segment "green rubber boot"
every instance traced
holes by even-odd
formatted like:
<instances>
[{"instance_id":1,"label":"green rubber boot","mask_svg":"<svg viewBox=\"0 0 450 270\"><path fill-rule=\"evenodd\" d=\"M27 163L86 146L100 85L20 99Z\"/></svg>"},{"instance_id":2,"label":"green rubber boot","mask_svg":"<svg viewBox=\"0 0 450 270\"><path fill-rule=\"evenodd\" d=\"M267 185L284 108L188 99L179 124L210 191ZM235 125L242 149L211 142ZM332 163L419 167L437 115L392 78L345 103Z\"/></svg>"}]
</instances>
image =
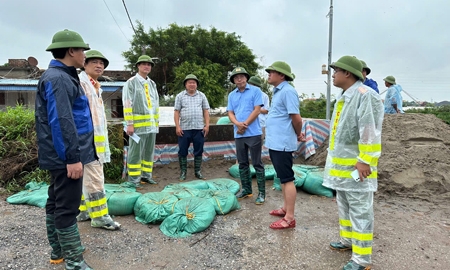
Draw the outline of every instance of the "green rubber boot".
<instances>
[{"instance_id":1,"label":"green rubber boot","mask_svg":"<svg viewBox=\"0 0 450 270\"><path fill-rule=\"evenodd\" d=\"M59 264L63 262L64 260L62 253L62 251L59 240L58 235L56 231L54 217L54 215L48 215L50 214L46 215L46 221L47 237L50 245L52 249L50 260L51 265L52 264Z\"/></svg>"},{"instance_id":2,"label":"green rubber boot","mask_svg":"<svg viewBox=\"0 0 450 270\"><path fill-rule=\"evenodd\" d=\"M181 181L185 181L186 180L187 166L187 157L179 157L180 172L180 176L179 180Z\"/></svg>"},{"instance_id":3,"label":"green rubber boot","mask_svg":"<svg viewBox=\"0 0 450 270\"><path fill-rule=\"evenodd\" d=\"M201 172L202 156L198 156L194 157L194 162L195 176L200 179L205 179Z\"/></svg>"},{"instance_id":4,"label":"green rubber boot","mask_svg":"<svg viewBox=\"0 0 450 270\"><path fill-rule=\"evenodd\" d=\"M257 183L258 187L258 192L259 190L258 196L255 202L257 205L261 205L264 204L265 200L265 173L264 171L262 172L256 172Z\"/></svg>"},{"instance_id":5,"label":"green rubber boot","mask_svg":"<svg viewBox=\"0 0 450 270\"><path fill-rule=\"evenodd\" d=\"M56 229L57 234L59 238L59 242L61 246L62 251L64 255L65 263L65 270L89 270L93 269L85 262L82 254L84 250L82 244L81 246L81 241L78 229L76 222L75 224L66 228L60 229Z\"/></svg>"},{"instance_id":6,"label":"green rubber boot","mask_svg":"<svg viewBox=\"0 0 450 270\"><path fill-rule=\"evenodd\" d=\"M250 172L249 168L245 168L243 169L239 169L239 171L241 182L242 189L236 195L237 198L240 199L246 198L248 197L252 197L252 189Z\"/></svg>"}]
</instances>

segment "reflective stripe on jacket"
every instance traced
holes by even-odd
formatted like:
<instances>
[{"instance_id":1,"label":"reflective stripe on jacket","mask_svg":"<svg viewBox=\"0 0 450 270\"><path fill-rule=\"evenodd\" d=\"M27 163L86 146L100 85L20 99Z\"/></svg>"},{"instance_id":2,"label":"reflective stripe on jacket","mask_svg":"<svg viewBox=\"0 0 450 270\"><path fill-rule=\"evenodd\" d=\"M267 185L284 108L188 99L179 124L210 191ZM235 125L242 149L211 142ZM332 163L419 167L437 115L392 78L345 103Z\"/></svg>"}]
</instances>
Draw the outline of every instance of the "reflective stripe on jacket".
<instances>
[{"instance_id":1,"label":"reflective stripe on jacket","mask_svg":"<svg viewBox=\"0 0 450 270\"><path fill-rule=\"evenodd\" d=\"M123 102L124 119L129 126L133 123L135 134L158 133L159 131L159 98L155 82L150 79L144 79L137 74L128 80L125 84L123 88L122 98Z\"/></svg>"},{"instance_id":2,"label":"reflective stripe on jacket","mask_svg":"<svg viewBox=\"0 0 450 270\"><path fill-rule=\"evenodd\" d=\"M378 159L381 154L381 133L384 114L384 108L379 95L371 89L358 81L348 89L337 99L330 124L330 130L328 154L325 167L325 171L323 185L336 190L362 192L377 191L377 171ZM355 170L355 165L358 161L363 163L370 164L372 174L362 182L356 182L350 174Z\"/></svg>"},{"instance_id":3,"label":"reflective stripe on jacket","mask_svg":"<svg viewBox=\"0 0 450 270\"><path fill-rule=\"evenodd\" d=\"M105 109L102 97L102 90L98 81L95 81L91 78L83 70L79 75L81 85L83 88L87 97L88 97L94 129L94 141L96 149L96 152L100 162L103 163L110 162L110 152L108 136L107 123Z\"/></svg>"}]
</instances>

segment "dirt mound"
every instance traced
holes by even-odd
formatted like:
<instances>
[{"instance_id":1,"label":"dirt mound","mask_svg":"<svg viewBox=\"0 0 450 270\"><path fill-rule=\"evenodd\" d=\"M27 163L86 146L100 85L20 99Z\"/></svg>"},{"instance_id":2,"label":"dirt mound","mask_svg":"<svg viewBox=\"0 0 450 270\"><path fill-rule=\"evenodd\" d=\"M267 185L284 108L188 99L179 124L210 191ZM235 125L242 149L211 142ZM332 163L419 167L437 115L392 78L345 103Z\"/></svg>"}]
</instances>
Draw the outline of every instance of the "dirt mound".
<instances>
[{"instance_id":1,"label":"dirt mound","mask_svg":"<svg viewBox=\"0 0 450 270\"><path fill-rule=\"evenodd\" d=\"M434 115L426 114L408 114L398 115L385 115L382 134L382 154L379 161L378 171L379 183L378 195L382 197L392 195L397 196L417 198L433 202L449 201L450 197L450 126ZM316 151L314 156L307 160L307 164L324 166L326 158L328 145L328 139Z\"/></svg>"}]
</instances>

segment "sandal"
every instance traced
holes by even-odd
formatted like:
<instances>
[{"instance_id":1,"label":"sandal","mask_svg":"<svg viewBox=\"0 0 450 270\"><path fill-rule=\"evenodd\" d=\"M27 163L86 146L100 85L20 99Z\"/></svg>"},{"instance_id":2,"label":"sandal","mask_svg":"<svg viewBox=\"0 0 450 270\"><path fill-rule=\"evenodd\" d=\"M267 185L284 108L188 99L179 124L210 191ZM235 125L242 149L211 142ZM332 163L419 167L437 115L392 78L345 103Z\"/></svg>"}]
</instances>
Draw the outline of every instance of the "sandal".
<instances>
[{"instance_id":1,"label":"sandal","mask_svg":"<svg viewBox=\"0 0 450 270\"><path fill-rule=\"evenodd\" d=\"M273 210L269 212L270 215L284 217L286 215L286 211L282 208L274 210Z\"/></svg>"},{"instance_id":2,"label":"sandal","mask_svg":"<svg viewBox=\"0 0 450 270\"><path fill-rule=\"evenodd\" d=\"M296 222L295 219L289 222L283 216L283 218L277 221L272 223L270 226L270 228L275 229L284 229L293 228L296 226ZM286 227L282 225L282 223L283 221L289 225Z\"/></svg>"}]
</instances>

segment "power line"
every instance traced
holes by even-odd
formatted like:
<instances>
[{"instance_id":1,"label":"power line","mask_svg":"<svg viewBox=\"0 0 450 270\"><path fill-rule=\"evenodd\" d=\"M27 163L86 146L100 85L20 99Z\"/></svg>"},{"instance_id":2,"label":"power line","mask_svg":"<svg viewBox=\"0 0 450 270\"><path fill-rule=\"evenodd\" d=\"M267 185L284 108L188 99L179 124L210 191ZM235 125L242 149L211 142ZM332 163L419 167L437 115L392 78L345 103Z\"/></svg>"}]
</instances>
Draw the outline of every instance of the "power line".
<instances>
[{"instance_id":1,"label":"power line","mask_svg":"<svg viewBox=\"0 0 450 270\"><path fill-rule=\"evenodd\" d=\"M128 17L133 30L136 36L136 31L133 24L128 11L125 3L125 0L122 0L124 7Z\"/></svg>"},{"instance_id":2,"label":"power line","mask_svg":"<svg viewBox=\"0 0 450 270\"><path fill-rule=\"evenodd\" d=\"M130 42L130 40L129 40L121 29L118 23L112 13L107 4L105 0L102 1L105 3L105 4L108 10L112 17L119 29L122 33L126 40Z\"/></svg>"}]
</instances>

